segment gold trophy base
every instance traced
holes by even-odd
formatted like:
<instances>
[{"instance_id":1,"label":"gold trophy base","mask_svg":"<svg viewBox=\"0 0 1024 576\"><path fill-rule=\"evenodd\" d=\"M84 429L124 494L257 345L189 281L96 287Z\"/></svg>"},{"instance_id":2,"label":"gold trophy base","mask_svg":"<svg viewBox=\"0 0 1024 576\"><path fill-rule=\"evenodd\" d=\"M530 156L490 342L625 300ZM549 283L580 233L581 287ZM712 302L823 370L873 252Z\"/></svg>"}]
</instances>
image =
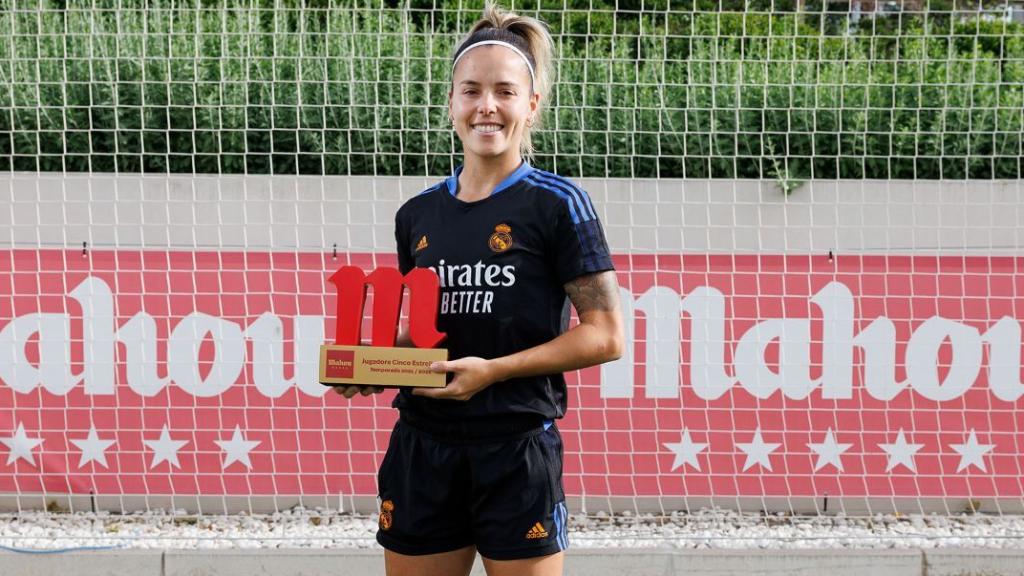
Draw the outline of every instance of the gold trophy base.
<instances>
[{"instance_id":1,"label":"gold trophy base","mask_svg":"<svg viewBox=\"0 0 1024 576\"><path fill-rule=\"evenodd\" d=\"M432 373L429 366L436 361L446 361L448 356L447 349L359 346L321 345L319 361L319 383L330 386L347 385L365 385L406 388L411 387L421 387L440 388L446 386L446 373Z\"/></svg>"}]
</instances>

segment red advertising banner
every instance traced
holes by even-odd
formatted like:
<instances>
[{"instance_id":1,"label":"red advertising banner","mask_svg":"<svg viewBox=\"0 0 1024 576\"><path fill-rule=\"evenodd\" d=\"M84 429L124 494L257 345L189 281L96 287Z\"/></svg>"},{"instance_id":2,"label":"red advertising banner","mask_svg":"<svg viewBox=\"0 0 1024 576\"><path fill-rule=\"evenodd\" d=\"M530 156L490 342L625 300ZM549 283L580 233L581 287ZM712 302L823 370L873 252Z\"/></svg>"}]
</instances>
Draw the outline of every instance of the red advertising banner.
<instances>
[{"instance_id":1,"label":"red advertising banner","mask_svg":"<svg viewBox=\"0 0 1024 576\"><path fill-rule=\"evenodd\" d=\"M564 484L569 495L650 496L1024 496L1024 428L1021 321L1024 317L1024 257L926 256L633 255L616 258L631 346L620 361L570 375L570 413L559 423L566 446ZM395 264L392 255L240 252L5 250L0 259L0 492L130 494L375 494L375 473L396 417L390 395L344 400L317 383L317 348L334 334L335 295L327 278L345 263L371 269Z\"/></svg>"}]
</instances>

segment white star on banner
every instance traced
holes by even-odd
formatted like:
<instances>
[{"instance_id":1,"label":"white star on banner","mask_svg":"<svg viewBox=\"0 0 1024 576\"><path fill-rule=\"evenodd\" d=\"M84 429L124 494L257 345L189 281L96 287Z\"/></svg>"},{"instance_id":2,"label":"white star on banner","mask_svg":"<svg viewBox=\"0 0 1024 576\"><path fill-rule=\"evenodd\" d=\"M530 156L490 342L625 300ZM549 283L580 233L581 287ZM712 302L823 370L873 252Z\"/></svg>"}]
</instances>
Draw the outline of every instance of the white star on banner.
<instances>
[{"instance_id":1,"label":"white star on banner","mask_svg":"<svg viewBox=\"0 0 1024 576\"><path fill-rule=\"evenodd\" d=\"M167 462L173 467L180 467L177 453L184 445L188 444L188 440L175 440L171 439L167 425L164 425L159 439L155 440L145 440L144 443L155 453L150 468L154 468L162 462Z\"/></svg>"},{"instance_id":2,"label":"white star on banner","mask_svg":"<svg viewBox=\"0 0 1024 576\"><path fill-rule=\"evenodd\" d=\"M903 465L916 474L916 466L914 460L914 455L925 445L921 444L908 444L906 440L904 431L901 427L898 432L896 442L892 444L878 444L889 456L886 472L892 471L897 465Z\"/></svg>"},{"instance_id":3,"label":"white star on banner","mask_svg":"<svg viewBox=\"0 0 1024 576\"><path fill-rule=\"evenodd\" d=\"M240 427L236 425L231 439L226 441L222 440L214 441L219 446L226 452L226 457L221 469L227 469L233 462L242 462L247 468L251 469L252 465L249 456L249 452L261 443L260 441L248 441L243 438Z\"/></svg>"},{"instance_id":4,"label":"white star on banner","mask_svg":"<svg viewBox=\"0 0 1024 576\"><path fill-rule=\"evenodd\" d=\"M978 467L983 472L987 472L986 466L984 460L984 455L992 450L996 446L993 444L978 444L975 430L971 429L968 440L966 444L950 444L950 447L961 455L960 462L957 469L958 473L973 465Z\"/></svg>"},{"instance_id":5,"label":"white star on banner","mask_svg":"<svg viewBox=\"0 0 1024 576\"><path fill-rule=\"evenodd\" d=\"M680 442L676 443L664 443L665 448L671 451L676 455L670 471L674 471L684 464L688 464L698 471L701 470L699 461L696 456L708 447L708 443L696 443L692 441L689 431L684 428Z\"/></svg>"},{"instance_id":6,"label":"white star on banner","mask_svg":"<svg viewBox=\"0 0 1024 576\"><path fill-rule=\"evenodd\" d=\"M12 465L19 459L23 459L28 462L33 466L37 466L34 461L33 449L44 441L40 438L28 438L27 434L22 423L19 423L14 435L6 438L0 438L0 442L7 446L9 450L9 454L6 463L8 465Z\"/></svg>"},{"instance_id":7,"label":"white star on banner","mask_svg":"<svg viewBox=\"0 0 1024 576\"><path fill-rule=\"evenodd\" d=\"M829 428L824 439L821 443L808 443L807 446L818 455L814 469L815 473L825 466L831 464L839 471L843 472L843 467L841 459L841 455L853 445L848 443L841 444L837 443L833 431Z\"/></svg>"},{"instance_id":8,"label":"white star on banner","mask_svg":"<svg viewBox=\"0 0 1024 576\"><path fill-rule=\"evenodd\" d=\"M105 450L115 443L115 440L108 440L100 439L94 426L91 426L87 437L83 439L71 439L70 441L82 451L82 453L78 467L81 468L91 461L95 461L107 469L108 465L105 456Z\"/></svg>"},{"instance_id":9,"label":"white star on banner","mask_svg":"<svg viewBox=\"0 0 1024 576\"><path fill-rule=\"evenodd\" d=\"M736 446L747 455L743 470L745 471L752 467L755 463L760 465L768 471L772 471L769 455L782 444L776 443L765 443L762 437L760 427L755 432L751 443L736 443Z\"/></svg>"}]
</instances>

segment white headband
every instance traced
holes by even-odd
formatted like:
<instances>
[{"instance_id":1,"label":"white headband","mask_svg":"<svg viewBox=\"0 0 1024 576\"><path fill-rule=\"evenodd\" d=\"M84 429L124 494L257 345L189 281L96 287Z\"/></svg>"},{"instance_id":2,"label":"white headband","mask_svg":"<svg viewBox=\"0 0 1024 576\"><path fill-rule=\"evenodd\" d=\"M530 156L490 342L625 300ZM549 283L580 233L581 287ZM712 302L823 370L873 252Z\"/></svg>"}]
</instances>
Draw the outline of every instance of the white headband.
<instances>
[{"instance_id":1,"label":"white headband","mask_svg":"<svg viewBox=\"0 0 1024 576\"><path fill-rule=\"evenodd\" d=\"M536 83L534 69L527 56L518 48L507 42L499 40L483 40L472 44L461 51L452 64L452 75L454 75L454 70L456 65L463 56L472 49L484 45L497 45L506 47L512 50L522 58L528 68L531 78L531 82L534 86Z\"/></svg>"}]
</instances>

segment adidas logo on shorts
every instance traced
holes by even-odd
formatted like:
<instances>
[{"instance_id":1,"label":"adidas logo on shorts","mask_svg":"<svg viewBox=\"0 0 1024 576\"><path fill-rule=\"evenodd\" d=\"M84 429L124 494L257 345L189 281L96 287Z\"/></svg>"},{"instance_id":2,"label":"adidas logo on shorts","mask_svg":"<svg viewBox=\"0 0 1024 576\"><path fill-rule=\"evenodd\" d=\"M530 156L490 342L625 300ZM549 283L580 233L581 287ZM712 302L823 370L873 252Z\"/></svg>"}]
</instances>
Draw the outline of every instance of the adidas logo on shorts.
<instances>
[{"instance_id":1,"label":"adidas logo on shorts","mask_svg":"<svg viewBox=\"0 0 1024 576\"><path fill-rule=\"evenodd\" d=\"M548 533L539 521L527 532L526 537L528 539L535 539L544 538L548 537Z\"/></svg>"}]
</instances>

